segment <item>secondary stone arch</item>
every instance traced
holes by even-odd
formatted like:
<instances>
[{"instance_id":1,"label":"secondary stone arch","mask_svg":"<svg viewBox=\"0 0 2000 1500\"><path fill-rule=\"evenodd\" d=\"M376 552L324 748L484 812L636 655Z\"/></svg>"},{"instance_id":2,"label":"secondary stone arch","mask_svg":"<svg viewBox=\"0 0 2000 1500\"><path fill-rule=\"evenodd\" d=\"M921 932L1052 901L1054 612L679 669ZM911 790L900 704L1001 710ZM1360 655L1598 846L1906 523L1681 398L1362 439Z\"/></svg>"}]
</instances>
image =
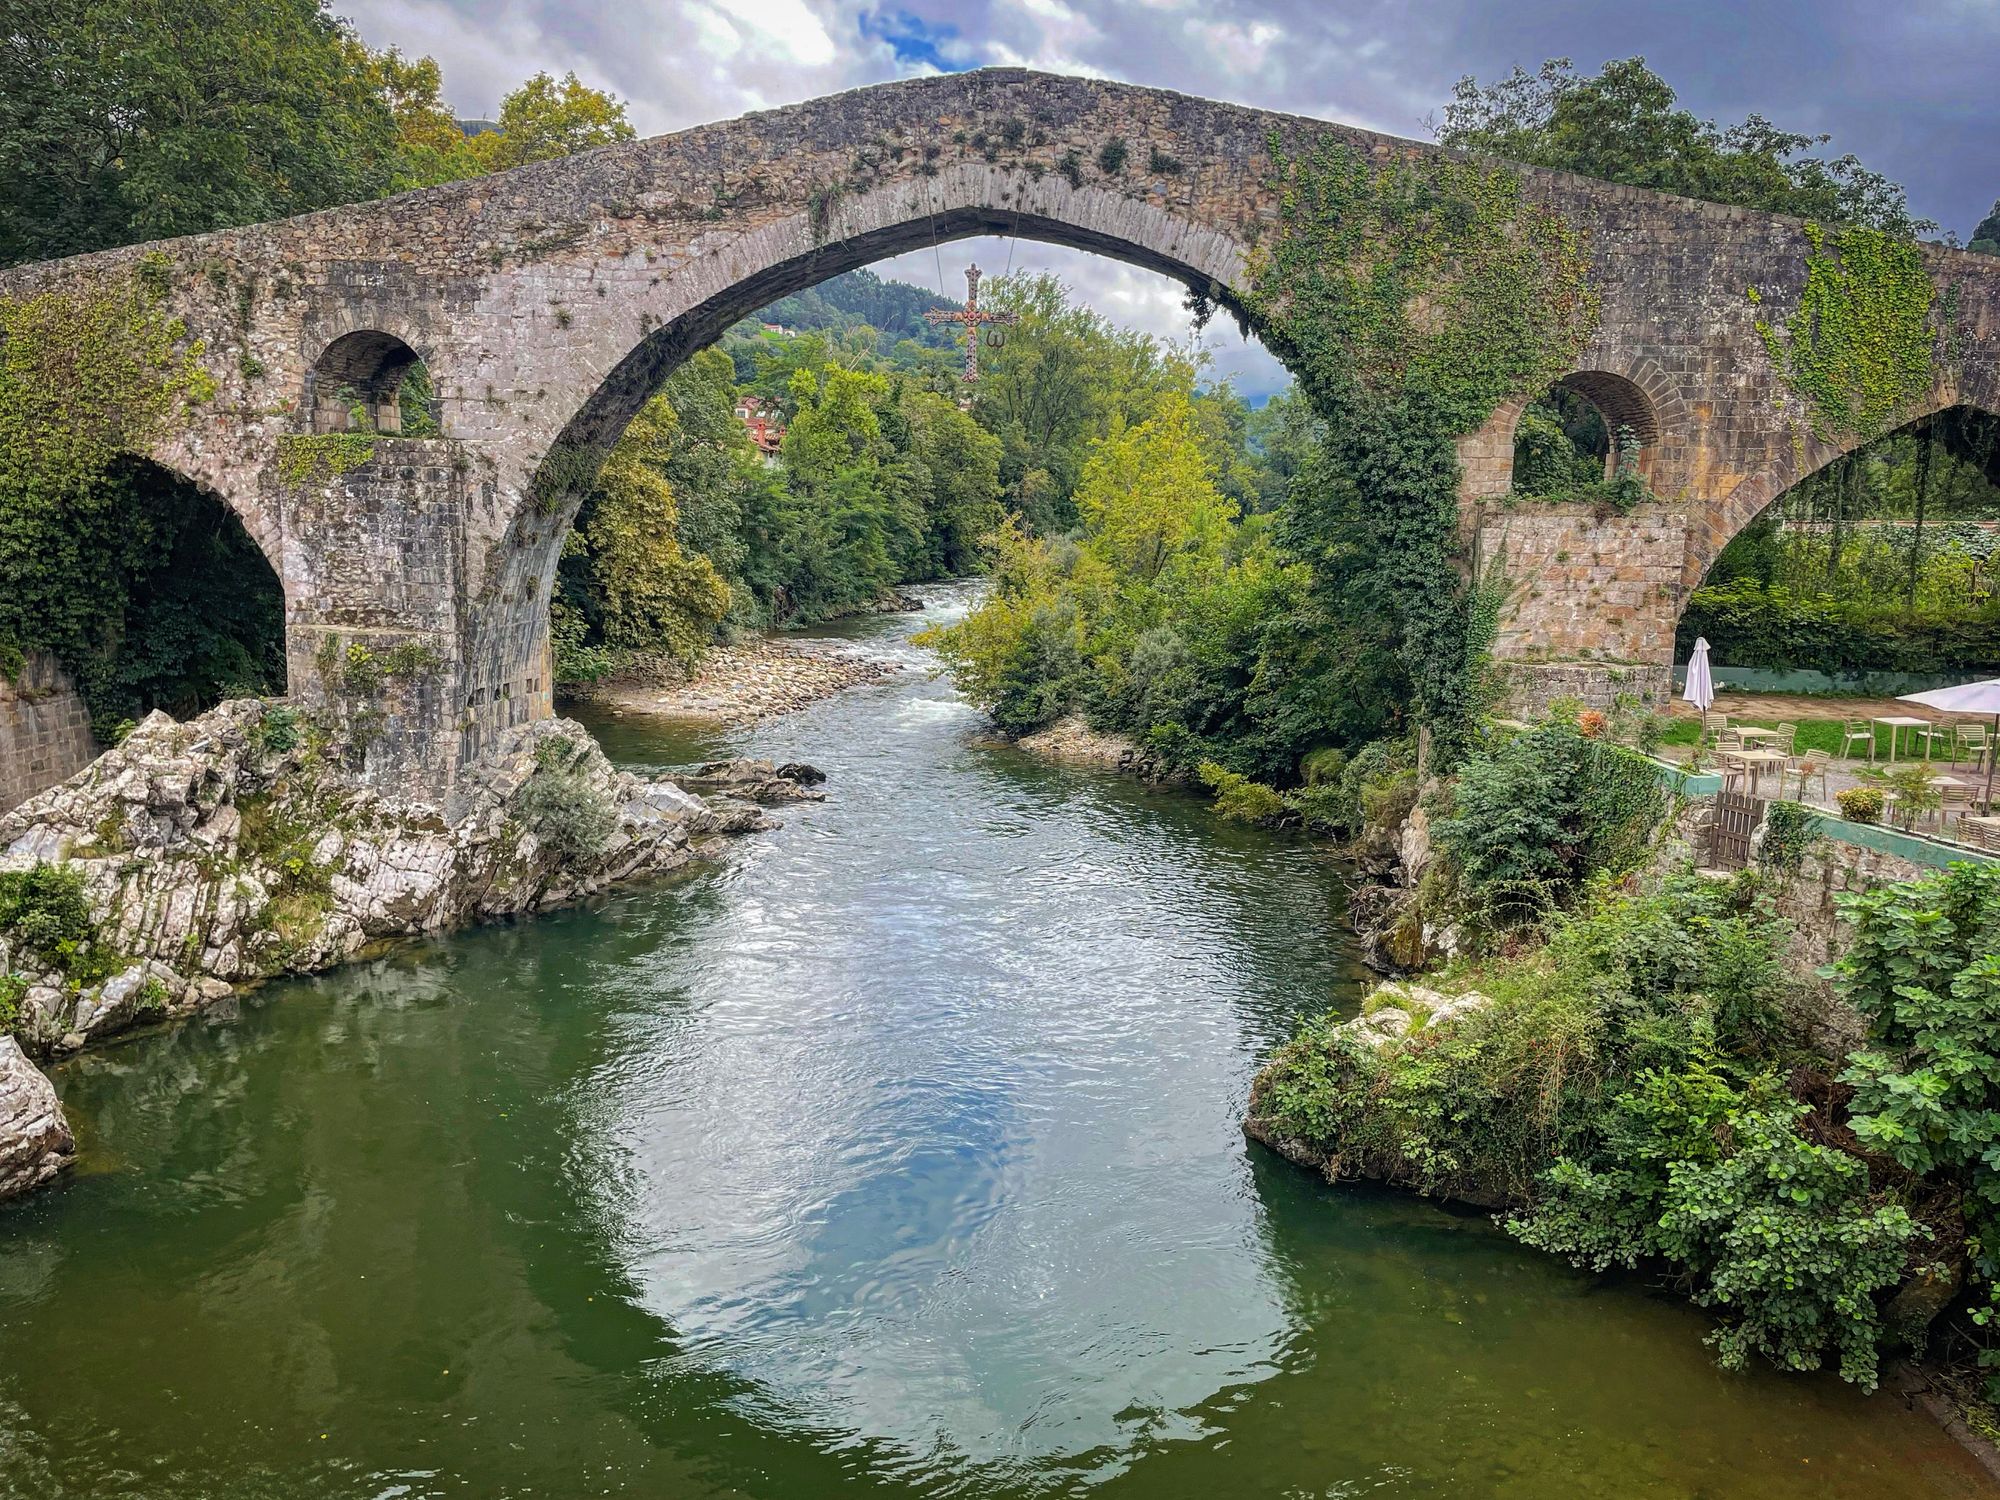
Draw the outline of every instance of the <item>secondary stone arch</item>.
<instances>
[{"instance_id":1,"label":"secondary stone arch","mask_svg":"<svg viewBox=\"0 0 2000 1500\"><path fill-rule=\"evenodd\" d=\"M528 482L536 512L568 518L597 465L647 399L678 366L755 309L838 275L910 251L990 234L1082 249L1167 275L1214 302L1238 307L1247 274L1248 250L1233 237L1176 212L1157 199L1072 184L1059 175L964 163L929 177L901 180L779 220L721 243L674 274L676 312L657 322L643 309L634 314L640 336L579 401ZM615 317L618 293L609 296Z\"/></svg>"},{"instance_id":2,"label":"secondary stone arch","mask_svg":"<svg viewBox=\"0 0 2000 1500\"><path fill-rule=\"evenodd\" d=\"M1693 513L1683 573L1683 594L1697 588L1727 544L1770 506L1803 481L1873 441L1949 411L1963 407L2000 417L2000 375L1982 372L1970 380L1939 384L1924 402L1910 411L1889 432L1866 438L1849 433L1825 438L1801 426L1792 445L1778 449L1767 463L1732 488L1718 503Z\"/></svg>"},{"instance_id":3,"label":"secondary stone arch","mask_svg":"<svg viewBox=\"0 0 2000 1500\"><path fill-rule=\"evenodd\" d=\"M352 409L358 407L365 413L365 426L386 434L401 433L402 423L399 399L403 381L413 370L428 373L428 362L404 337L383 328L363 326L330 337L308 368L299 414L303 431L320 434L347 431L356 427Z\"/></svg>"}]
</instances>

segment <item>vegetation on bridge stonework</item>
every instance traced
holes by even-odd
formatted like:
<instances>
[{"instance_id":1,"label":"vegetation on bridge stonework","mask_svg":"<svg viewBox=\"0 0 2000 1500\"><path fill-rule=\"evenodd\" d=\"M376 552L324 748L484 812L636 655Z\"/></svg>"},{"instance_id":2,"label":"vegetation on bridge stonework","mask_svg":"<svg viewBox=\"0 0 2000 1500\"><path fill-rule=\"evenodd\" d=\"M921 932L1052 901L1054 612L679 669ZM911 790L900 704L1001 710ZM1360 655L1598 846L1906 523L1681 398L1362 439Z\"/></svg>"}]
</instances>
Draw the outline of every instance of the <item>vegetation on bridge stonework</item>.
<instances>
[{"instance_id":1,"label":"vegetation on bridge stonework","mask_svg":"<svg viewBox=\"0 0 2000 1500\"><path fill-rule=\"evenodd\" d=\"M1317 486L1294 497L1286 539L1305 560L1323 564L1335 548L1349 550L1353 566L1315 568L1314 582L1339 589L1319 602L1331 617L1358 607L1390 620L1414 715L1450 758L1463 746L1480 703L1481 678L1497 607L1492 579L1482 599L1466 586L1455 534L1460 470L1454 447L1508 397L1547 386L1570 369L1597 321L1583 238L1558 213L1525 197L1518 175L1500 165L1430 156L1374 161L1350 144L1326 137L1293 156L1275 137L1270 144L1281 201L1277 235L1255 258L1246 309L1273 350L1286 361L1326 427Z\"/></svg>"},{"instance_id":2,"label":"vegetation on bridge stonework","mask_svg":"<svg viewBox=\"0 0 2000 1500\"><path fill-rule=\"evenodd\" d=\"M1810 222L1804 230L1809 247L1804 290L1782 329L1760 317L1755 324L1773 363L1806 407L1813 432L1829 440L1879 437L1932 392L1940 346L1950 334L1951 303L1939 294L1915 241L1860 224L1828 229ZM1759 301L1757 288L1747 294Z\"/></svg>"},{"instance_id":3,"label":"vegetation on bridge stonework","mask_svg":"<svg viewBox=\"0 0 2000 1500\"><path fill-rule=\"evenodd\" d=\"M167 262L157 255L142 262L134 276L81 293L55 289L27 299L0 300L0 654L16 671L25 651L53 652L82 688L100 733L158 704L186 711L226 683L241 691L262 691L279 667L282 650L281 603L266 563L217 501L133 458L214 394L199 346L165 307Z\"/></svg>"}]
</instances>

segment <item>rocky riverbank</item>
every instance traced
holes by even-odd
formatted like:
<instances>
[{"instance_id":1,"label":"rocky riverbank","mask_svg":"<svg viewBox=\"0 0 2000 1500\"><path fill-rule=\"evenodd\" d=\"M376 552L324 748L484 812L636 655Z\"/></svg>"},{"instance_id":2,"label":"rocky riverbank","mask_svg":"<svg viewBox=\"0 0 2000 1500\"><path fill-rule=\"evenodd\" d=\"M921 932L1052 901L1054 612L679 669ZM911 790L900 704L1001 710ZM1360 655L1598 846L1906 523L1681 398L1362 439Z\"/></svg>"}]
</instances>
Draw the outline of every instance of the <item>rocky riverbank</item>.
<instances>
[{"instance_id":1,"label":"rocky riverbank","mask_svg":"<svg viewBox=\"0 0 2000 1500\"><path fill-rule=\"evenodd\" d=\"M181 724L157 712L82 773L0 817L0 1033L11 1031L32 1055L61 1055L138 1024L169 1018L228 997L237 984L335 966L395 940L556 906L626 880L665 873L715 849L725 837L776 826L757 802L819 799L819 772L741 760L700 767L687 778L709 795L615 771L583 728L562 719L524 725L459 787L453 809L389 802L347 773L341 747L285 708L245 699ZM36 1185L68 1158L49 1141L26 1060L0 1055L0 1196Z\"/></svg>"},{"instance_id":2,"label":"rocky riverbank","mask_svg":"<svg viewBox=\"0 0 2000 1500\"><path fill-rule=\"evenodd\" d=\"M712 650L693 676L680 681L670 670L641 666L591 687L579 697L612 709L722 725L738 725L797 710L846 689L891 677L901 669L894 663L867 656L837 642L759 637Z\"/></svg>"},{"instance_id":3,"label":"rocky riverbank","mask_svg":"<svg viewBox=\"0 0 2000 1500\"><path fill-rule=\"evenodd\" d=\"M1069 715L1039 730L1019 737L1014 743L1021 749L1053 761L1122 772L1153 783L1180 780L1157 755L1125 736L1094 729L1079 715Z\"/></svg>"}]
</instances>

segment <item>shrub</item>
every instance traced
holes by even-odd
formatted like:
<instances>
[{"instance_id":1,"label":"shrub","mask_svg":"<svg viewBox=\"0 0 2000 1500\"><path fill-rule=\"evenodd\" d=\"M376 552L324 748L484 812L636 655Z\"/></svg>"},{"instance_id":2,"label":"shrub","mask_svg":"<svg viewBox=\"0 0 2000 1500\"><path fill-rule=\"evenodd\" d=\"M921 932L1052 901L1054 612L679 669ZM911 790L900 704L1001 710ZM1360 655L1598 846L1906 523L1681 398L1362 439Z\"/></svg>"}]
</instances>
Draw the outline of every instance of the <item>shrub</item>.
<instances>
[{"instance_id":1,"label":"shrub","mask_svg":"<svg viewBox=\"0 0 2000 1500\"><path fill-rule=\"evenodd\" d=\"M1620 873L1636 862L1665 808L1664 792L1650 763L1615 745L1588 739L1570 717L1556 718L1474 755L1462 768L1454 790L1455 813L1437 825L1436 839L1453 861L1465 889L1491 921L1507 926L1562 902L1589 875L1600 872Z\"/></svg>"},{"instance_id":2,"label":"shrub","mask_svg":"<svg viewBox=\"0 0 2000 1500\"><path fill-rule=\"evenodd\" d=\"M1880 885L1839 899L1844 915L1854 924L1853 940L1832 970L1837 992L1868 1022L1867 1044L1852 1053L1840 1080L1854 1088L1849 1120L1857 1139L1911 1172L1942 1179L1960 1188L1968 1235L1966 1245L1980 1301L1973 1321L1990 1329L2000 1317L2000 1044L2000 867L1963 863L1917 882ZM1980 1361L1991 1369L2000 1366L2000 1351L1984 1350Z\"/></svg>"},{"instance_id":3,"label":"shrub","mask_svg":"<svg viewBox=\"0 0 2000 1500\"><path fill-rule=\"evenodd\" d=\"M1890 603L1800 593L1747 576L1694 591L1677 631L1677 649L1684 654L1698 635L1711 641L1712 660L1739 667L1787 670L1806 664L1828 673L1869 670L1933 673L2000 669L2000 609L1905 610L1900 599Z\"/></svg>"},{"instance_id":4,"label":"shrub","mask_svg":"<svg viewBox=\"0 0 2000 1500\"><path fill-rule=\"evenodd\" d=\"M1645 896L1601 895L1575 915L1551 915L1546 945L1462 976L1496 1002L1434 1031L1427 1027L1380 1051L1330 1030L1331 1017L1308 1023L1279 1054L1259 1085L1258 1114L1329 1155L1336 1173L1366 1173L1416 1188L1497 1203L1529 1201L1543 1176L1564 1156L1596 1163L1615 1099L1648 1069L1682 1072L1703 1058L1754 1058L1769 1046L1776 1022L1783 931L1751 884L1719 884L1689 875Z\"/></svg>"},{"instance_id":5,"label":"shrub","mask_svg":"<svg viewBox=\"0 0 2000 1500\"><path fill-rule=\"evenodd\" d=\"M1273 789L1211 761L1202 763L1198 769L1199 778L1214 794L1216 812L1227 820L1269 826L1282 822L1288 811L1285 799Z\"/></svg>"},{"instance_id":6,"label":"shrub","mask_svg":"<svg viewBox=\"0 0 2000 1500\"><path fill-rule=\"evenodd\" d=\"M28 986L25 977L18 974L0 972L0 1036L14 1033L20 1023L21 1009Z\"/></svg>"},{"instance_id":7,"label":"shrub","mask_svg":"<svg viewBox=\"0 0 2000 1500\"><path fill-rule=\"evenodd\" d=\"M73 981L88 982L109 972L110 955L101 952L95 923L87 901L81 873L69 865L38 862L25 871L0 872L0 929L26 950Z\"/></svg>"},{"instance_id":8,"label":"shrub","mask_svg":"<svg viewBox=\"0 0 2000 1500\"><path fill-rule=\"evenodd\" d=\"M1879 821L1885 805L1884 792L1878 787L1851 787L1836 794L1836 801L1845 820L1860 824L1873 824Z\"/></svg>"},{"instance_id":9,"label":"shrub","mask_svg":"<svg viewBox=\"0 0 2000 1500\"><path fill-rule=\"evenodd\" d=\"M266 755L289 753L300 741L299 717L295 710L282 706L271 706L266 708L254 731L254 737L259 750Z\"/></svg>"},{"instance_id":10,"label":"shrub","mask_svg":"<svg viewBox=\"0 0 2000 1500\"><path fill-rule=\"evenodd\" d=\"M515 809L542 843L563 863L575 863L600 853L617 826L616 812L608 797L589 780L581 765L589 750L580 750L564 737L552 735L536 747L536 767L516 795Z\"/></svg>"},{"instance_id":11,"label":"shrub","mask_svg":"<svg viewBox=\"0 0 2000 1500\"><path fill-rule=\"evenodd\" d=\"M1507 1226L1525 1242L1598 1269L1659 1257L1695 1280L1694 1301L1727 1310L1728 1322L1709 1337L1724 1368L1741 1369L1756 1353L1794 1371L1818 1369L1827 1352L1837 1352L1842 1377L1873 1389L1880 1327L1875 1295L1898 1281L1910 1241L1924 1233L1901 1204L1870 1204L1867 1167L1855 1157L1803 1138L1798 1123L1808 1108L1785 1099L1774 1080L1759 1078L1742 1094L1708 1061L1679 1072L1647 1071L1617 1100L1600 1167L1562 1159L1546 1174L1547 1197Z\"/></svg>"}]
</instances>

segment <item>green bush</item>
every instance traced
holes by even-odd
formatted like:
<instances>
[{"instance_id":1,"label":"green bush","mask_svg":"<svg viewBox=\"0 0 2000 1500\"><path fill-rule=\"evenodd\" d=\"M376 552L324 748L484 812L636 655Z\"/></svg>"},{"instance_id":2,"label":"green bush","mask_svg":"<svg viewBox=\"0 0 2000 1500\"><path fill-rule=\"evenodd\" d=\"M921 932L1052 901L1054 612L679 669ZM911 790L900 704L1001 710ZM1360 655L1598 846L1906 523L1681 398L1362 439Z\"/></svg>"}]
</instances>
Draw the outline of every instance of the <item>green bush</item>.
<instances>
[{"instance_id":1,"label":"green bush","mask_svg":"<svg viewBox=\"0 0 2000 1500\"><path fill-rule=\"evenodd\" d=\"M298 746L301 736L299 714L289 707L275 705L266 708L254 731L255 740L261 752L268 755L286 754Z\"/></svg>"},{"instance_id":2,"label":"green bush","mask_svg":"<svg viewBox=\"0 0 2000 1500\"><path fill-rule=\"evenodd\" d=\"M1595 1160L1615 1099L1648 1069L1679 1071L1708 1056L1755 1060L1772 1048L1783 976L1776 958L1785 932L1752 882L1721 884L1690 876L1672 880L1651 895L1599 895L1575 915L1551 914L1546 944L1463 977L1497 1002L1436 1029L1427 1027L1380 1051L1333 1032L1331 1016L1310 1023L1278 1054L1260 1086L1257 1111L1279 1130L1325 1152L1341 1173L1377 1176L1428 1192L1499 1204L1532 1200L1542 1176L1562 1157Z\"/></svg>"},{"instance_id":3,"label":"green bush","mask_svg":"<svg viewBox=\"0 0 2000 1500\"><path fill-rule=\"evenodd\" d=\"M1739 1093L1712 1064L1699 1060L1683 1072L1647 1071L1617 1100L1597 1168L1565 1157L1546 1175L1547 1196L1507 1226L1525 1242L1598 1269L1660 1258L1693 1281L1694 1301L1727 1310L1728 1321L1710 1338L1725 1368L1740 1369L1757 1353L1788 1369L1815 1370L1829 1351L1837 1353L1842 1377L1871 1389L1876 1382L1880 1322L1875 1296L1898 1281L1912 1240L1924 1234L1903 1206L1870 1201L1867 1168L1859 1159L1802 1137L1798 1124L1808 1107L1789 1102L1773 1079L1759 1078Z\"/></svg>"},{"instance_id":4,"label":"green bush","mask_svg":"<svg viewBox=\"0 0 2000 1500\"><path fill-rule=\"evenodd\" d=\"M563 863L576 863L601 853L617 825L616 811L606 795L591 783L581 766L589 750L576 747L565 737L551 736L537 746L535 768L516 795L514 808L529 829Z\"/></svg>"},{"instance_id":5,"label":"green bush","mask_svg":"<svg viewBox=\"0 0 2000 1500\"><path fill-rule=\"evenodd\" d=\"M1851 1054L1840 1080L1854 1088L1849 1123L1860 1142L1911 1172L1958 1187L1968 1232L1965 1248L1976 1293L1975 1323L1989 1330L2000 1322L2000 1071L2000 866L1963 863L1918 882L1887 884L1840 898L1843 914L1854 924L1853 940L1832 970L1837 991L1869 1023L1866 1044ZM1986 1348L1980 1360L1991 1369L2000 1367L2000 1350Z\"/></svg>"},{"instance_id":6,"label":"green bush","mask_svg":"<svg viewBox=\"0 0 2000 1500\"><path fill-rule=\"evenodd\" d=\"M1516 1206L1507 1226L1527 1243L1595 1268L1661 1263L1725 1320L1712 1337L1721 1363L1734 1369L1759 1355L1789 1369L1812 1369L1833 1358L1847 1379L1873 1385L1881 1333L1878 1305L1925 1234L1903 1205L1871 1187L1867 1162L1810 1136L1782 1079L1801 1043L1779 1031L1784 929L1754 878L1720 884L1688 874L1644 895L1598 894L1574 915L1550 915L1545 945L1446 979L1447 989L1467 982L1492 997L1493 1005L1423 1027L1378 1048L1337 1030L1332 1016L1305 1025L1260 1078L1254 1105L1260 1122L1322 1153L1332 1176L1365 1175L1479 1203ZM1966 1004L2000 1017L2000 956L1968 980L1959 973L1960 951L2000 943L1991 916L1963 917L1991 897L1966 893L1945 902L1966 932L1935 955L1935 974L1956 974ZM1894 1091L1907 1109L1938 1092L1924 1085ZM1897 938L1887 931L1861 954L1891 953ZM1966 1039L1986 1058L2000 1034Z\"/></svg>"},{"instance_id":7,"label":"green bush","mask_svg":"<svg viewBox=\"0 0 2000 1500\"><path fill-rule=\"evenodd\" d=\"M1709 639L1713 660L1734 667L1787 670L1807 667L1829 673L1871 670L1929 673L2000 671L2000 608L1905 611L1901 600L1879 603L1800 593L1748 576L1695 590L1678 628L1677 651L1684 657L1697 637Z\"/></svg>"},{"instance_id":8,"label":"green bush","mask_svg":"<svg viewBox=\"0 0 2000 1500\"><path fill-rule=\"evenodd\" d=\"M1665 795L1651 763L1620 747L1587 737L1565 715L1479 751L1462 767L1454 791L1454 815L1438 824L1435 838L1456 867L1462 886L1487 920L1504 927L1563 903L1587 877L1601 872L1620 873L1636 864L1665 808Z\"/></svg>"},{"instance_id":9,"label":"green bush","mask_svg":"<svg viewBox=\"0 0 2000 1500\"><path fill-rule=\"evenodd\" d=\"M25 976L12 973L0 972L0 1036L14 1033L19 1025L22 1005L28 986Z\"/></svg>"},{"instance_id":10,"label":"green bush","mask_svg":"<svg viewBox=\"0 0 2000 1500\"><path fill-rule=\"evenodd\" d=\"M1879 787L1858 787L1845 788L1835 796L1843 818L1854 823L1871 824L1879 822L1885 806L1885 794Z\"/></svg>"},{"instance_id":11,"label":"green bush","mask_svg":"<svg viewBox=\"0 0 2000 1500\"><path fill-rule=\"evenodd\" d=\"M0 932L72 981L89 982L108 974L112 957L101 951L96 924L90 912L81 873L69 865L38 862L25 871L0 872Z\"/></svg>"},{"instance_id":12,"label":"green bush","mask_svg":"<svg viewBox=\"0 0 2000 1500\"><path fill-rule=\"evenodd\" d=\"M1215 811L1227 820L1265 826L1275 825L1283 821L1288 812L1286 800L1275 790L1213 762L1203 762L1198 768L1199 779L1213 792Z\"/></svg>"}]
</instances>

